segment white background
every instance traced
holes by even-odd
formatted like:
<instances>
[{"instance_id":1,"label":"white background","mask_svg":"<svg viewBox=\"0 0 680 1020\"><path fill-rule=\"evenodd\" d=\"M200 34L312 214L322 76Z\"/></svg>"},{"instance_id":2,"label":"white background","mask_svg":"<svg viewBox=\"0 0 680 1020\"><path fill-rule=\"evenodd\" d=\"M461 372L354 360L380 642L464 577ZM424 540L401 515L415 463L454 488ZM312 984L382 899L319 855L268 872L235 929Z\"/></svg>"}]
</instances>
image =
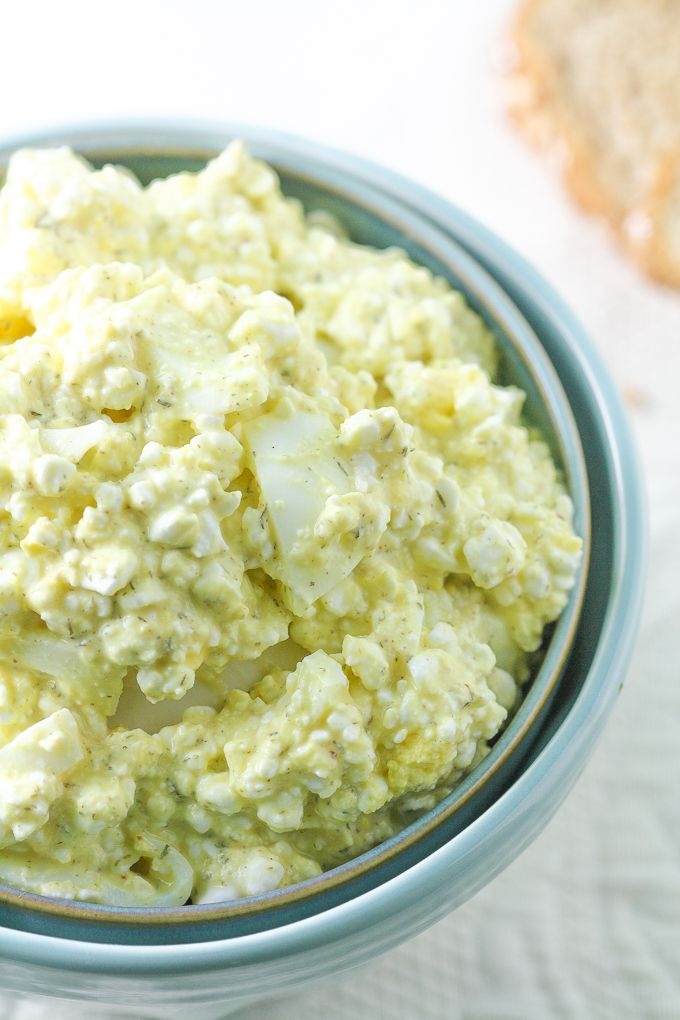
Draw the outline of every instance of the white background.
<instances>
[{"instance_id":1,"label":"white background","mask_svg":"<svg viewBox=\"0 0 680 1020\"><path fill-rule=\"evenodd\" d=\"M631 674L600 746L573 794L544 834L513 866L459 911L417 939L353 975L270 1006L242 1013L252 1020L496 1020L679 1020L680 1008L680 295L649 284L618 255L604 228L576 213L564 196L553 169L518 141L502 112L503 38L514 0L325 3L265 0L240 3L121 0L107 4L63 1L58 3L3 3L0 66L0 136L80 119L157 115L223 119L273 126L358 152L418 179L474 213L528 256L567 298L587 325L628 398L645 465L651 512L651 573L644 622ZM56 1010L4 1003L0 994L0 1018L57 1017Z\"/></svg>"}]
</instances>

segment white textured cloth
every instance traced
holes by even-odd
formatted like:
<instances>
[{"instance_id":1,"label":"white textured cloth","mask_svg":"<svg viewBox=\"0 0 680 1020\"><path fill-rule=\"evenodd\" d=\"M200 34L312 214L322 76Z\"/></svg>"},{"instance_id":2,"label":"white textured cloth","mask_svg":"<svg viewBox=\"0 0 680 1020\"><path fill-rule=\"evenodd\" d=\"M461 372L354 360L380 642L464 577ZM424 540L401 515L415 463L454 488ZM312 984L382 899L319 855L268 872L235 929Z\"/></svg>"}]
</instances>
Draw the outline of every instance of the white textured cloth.
<instances>
[{"instance_id":1,"label":"white textured cloth","mask_svg":"<svg viewBox=\"0 0 680 1020\"><path fill-rule=\"evenodd\" d=\"M420 937L355 973L272 1004L243 1010L242 1020L577 1020L680 1020L680 295L645 282L617 253L604 228L581 216L566 200L554 174L514 136L502 113L499 67L503 34L513 0L346 3L341 5L269 0L250 5L119 0L104 17L100 4L74 3L4 6L0 95L0 135L75 119L148 114L211 117L276 126L361 153L417 178L470 210L526 254L569 300L595 338L631 406L647 474L651 512L651 571L643 626L630 676L601 743L574 792L543 835L511 867L465 906ZM4 1002L0 991L0 1020L70 1020L80 1015L75 1008Z\"/></svg>"}]
</instances>

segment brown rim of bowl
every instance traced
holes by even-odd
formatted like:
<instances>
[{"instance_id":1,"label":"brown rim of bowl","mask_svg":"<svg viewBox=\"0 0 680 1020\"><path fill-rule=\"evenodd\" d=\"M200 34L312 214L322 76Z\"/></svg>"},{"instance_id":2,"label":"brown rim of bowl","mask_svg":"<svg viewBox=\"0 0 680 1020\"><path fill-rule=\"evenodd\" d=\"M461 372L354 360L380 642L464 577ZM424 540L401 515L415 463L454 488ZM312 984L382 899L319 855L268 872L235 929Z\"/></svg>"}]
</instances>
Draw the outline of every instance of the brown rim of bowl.
<instances>
[{"instance_id":1,"label":"brown rim of bowl","mask_svg":"<svg viewBox=\"0 0 680 1020\"><path fill-rule=\"evenodd\" d=\"M169 925L199 924L273 910L344 885L381 864L416 843L455 814L489 782L525 738L542 712L567 661L583 607L591 544L591 520L589 487L584 454L573 413L565 394L564 405L577 441L575 448L583 481L582 532L583 549L577 584L571 593L572 617L569 628L562 638L562 650L537 702L510 743L458 800L434 816L412 824L400 834L321 874L267 894L214 905L192 905L173 908L123 908L81 901L53 899L0 884L0 903L83 922L102 922L143 926L154 924ZM554 418L551 405L542 383L515 332L502 311L494 308L462 267L453 264L426 239L414 232L412 223L405 224L396 211L390 217L380 207L316 176L278 164L275 158L268 161L277 172L323 188L326 192L360 207L412 239L463 284L486 314L487 322L496 323L522 360L551 419L569 490L573 488L562 434ZM125 156L172 157L208 161L219 154L219 149L177 145L146 147L142 145L115 145L116 159L124 164ZM113 155L110 144L105 141L90 143L83 138L74 150L89 159ZM501 295L505 302L513 304L499 284L480 265L475 268L486 277L487 286ZM540 340L520 311L513 306L513 311L540 348ZM472 260L455 239L442 234L442 240ZM434 224L428 224L428 229L440 236L441 230ZM418 213L407 209L406 220L416 218ZM556 372L546 356L547 363L561 389ZM0 159L0 171L5 169L7 157ZM363 185L363 190L374 191L372 185ZM552 636L544 653L544 657L553 641Z\"/></svg>"}]
</instances>

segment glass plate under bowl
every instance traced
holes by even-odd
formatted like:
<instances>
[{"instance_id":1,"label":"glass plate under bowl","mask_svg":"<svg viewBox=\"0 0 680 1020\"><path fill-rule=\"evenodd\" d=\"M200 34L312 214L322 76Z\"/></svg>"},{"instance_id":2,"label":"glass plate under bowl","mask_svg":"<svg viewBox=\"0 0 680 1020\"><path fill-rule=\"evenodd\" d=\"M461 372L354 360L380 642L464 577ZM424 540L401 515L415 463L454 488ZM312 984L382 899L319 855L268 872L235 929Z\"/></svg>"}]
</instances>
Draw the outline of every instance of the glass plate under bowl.
<instances>
[{"instance_id":1,"label":"glass plate under bowl","mask_svg":"<svg viewBox=\"0 0 680 1020\"><path fill-rule=\"evenodd\" d=\"M575 507L575 527L584 540L584 558L567 607L546 638L541 665L526 687L521 705L486 757L435 808L418 817L389 840L322 875L275 892L230 903L157 910L116 908L45 898L0 885L3 922L28 930L50 931L50 918L59 920L59 934L96 940L101 923L115 924L120 942L179 942L237 936L273 927L326 908L330 891L334 902L342 902L383 882L402 870L405 850L412 864L448 841L485 810L510 785L528 757L564 672L583 603L590 551L590 509L588 476L578 428L557 372L526 318L492 276L449 235L421 214L358 179L324 165L312 166L309 160L239 132L255 155L265 159L279 172L284 192L302 201L306 208L331 211L343 224L354 241L382 248L395 245L461 290L496 335L501 353L500 380L520 386L526 392L525 419L540 429L563 471ZM128 132L119 139L114 132L86 132L26 139L26 144L69 144L98 166L108 162L128 166L144 182L183 170L199 170L220 147L194 145L160 131L158 137ZM0 168L12 150L0 150Z\"/></svg>"}]
</instances>

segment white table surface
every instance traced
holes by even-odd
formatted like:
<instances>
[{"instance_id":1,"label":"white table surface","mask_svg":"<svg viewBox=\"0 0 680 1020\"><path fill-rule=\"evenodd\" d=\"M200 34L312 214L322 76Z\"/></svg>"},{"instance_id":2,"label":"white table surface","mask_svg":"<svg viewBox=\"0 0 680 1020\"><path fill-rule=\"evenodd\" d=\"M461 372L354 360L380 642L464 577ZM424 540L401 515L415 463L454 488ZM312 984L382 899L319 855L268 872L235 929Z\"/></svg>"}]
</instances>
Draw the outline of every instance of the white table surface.
<instances>
[{"instance_id":1,"label":"white table surface","mask_svg":"<svg viewBox=\"0 0 680 1020\"><path fill-rule=\"evenodd\" d=\"M651 568L645 614L633 667L600 746L568 801L541 837L511 867L465 906L421 936L352 975L240 1016L255 1020L506 1020L679 1020L680 1007L680 295L648 283L618 255L603 227L579 215L565 198L553 172L518 140L504 118L500 96L501 41L514 0L350 1L341 5L299 0L240 3L119 0L110 5L80 2L22 4L11 0L2 7L3 43L0 65L0 136L79 119L157 115L224 119L273 126L361 153L422 181L474 213L534 261L565 296L590 330L630 404L646 471L651 511ZM74 1009L9 1003L0 996L0 1020L76 1018Z\"/></svg>"}]
</instances>

